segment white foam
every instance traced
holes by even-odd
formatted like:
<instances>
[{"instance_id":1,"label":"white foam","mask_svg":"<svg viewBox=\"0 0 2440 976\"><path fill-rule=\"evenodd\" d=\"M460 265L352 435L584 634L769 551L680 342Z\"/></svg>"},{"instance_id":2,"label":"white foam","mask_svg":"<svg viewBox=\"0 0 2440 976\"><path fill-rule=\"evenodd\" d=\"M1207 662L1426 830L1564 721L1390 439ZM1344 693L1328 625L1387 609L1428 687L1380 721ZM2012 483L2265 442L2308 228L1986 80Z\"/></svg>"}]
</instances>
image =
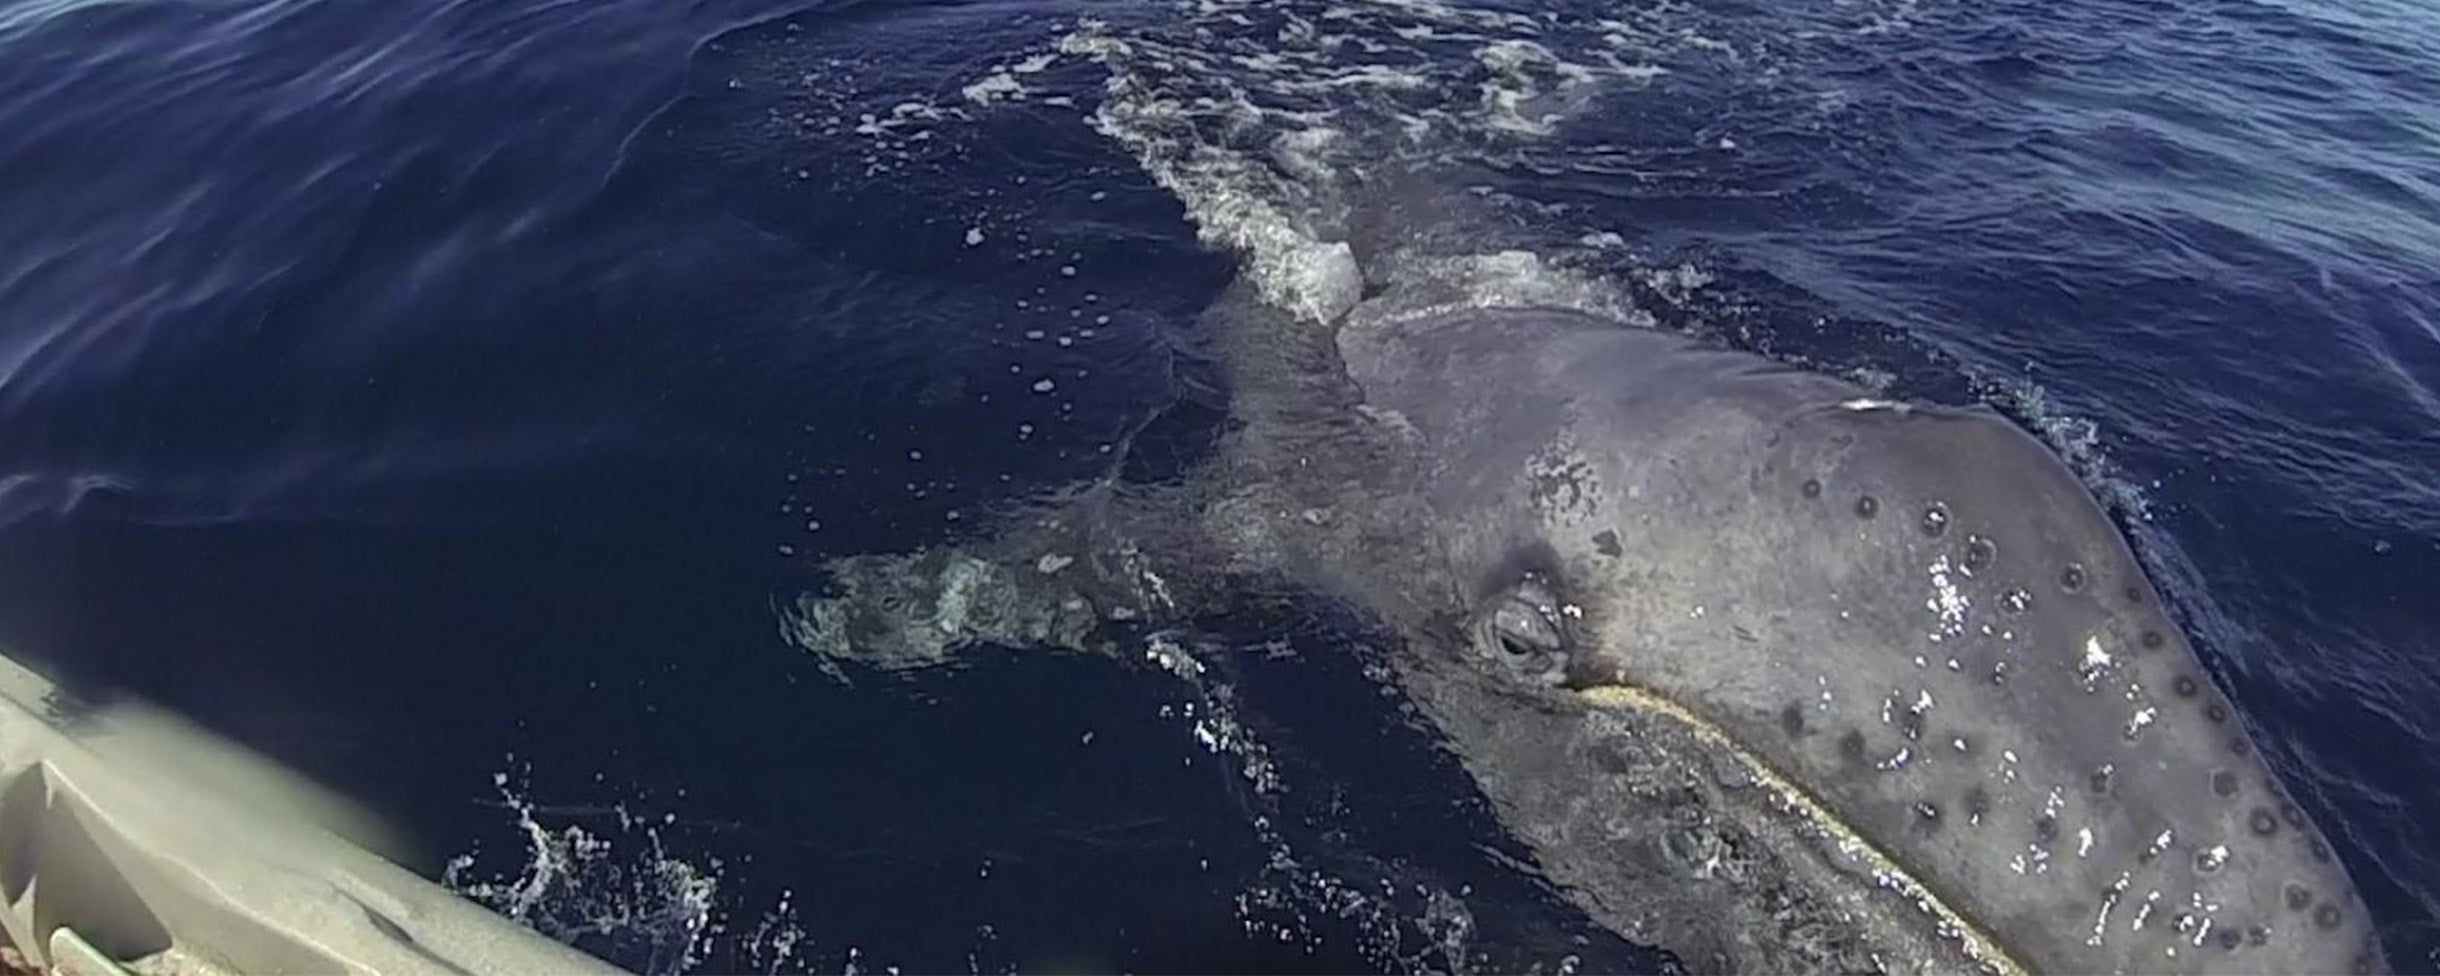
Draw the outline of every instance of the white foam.
<instances>
[{"instance_id":1,"label":"white foam","mask_svg":"<svg viewBox=\"0 0 2440 976\"><path fill-rule=\"evenodd\" d=\"M1009 73L1002 72L988 76L963 87L961 92L967 100L979 105L988 105L998 101L1022 99L1026 91L1022 83Z\"/></svg>"},{"instance_id":2,"label":"white foam","mask_svg":"<svg viewBox=\"0 0 2440 976\"><path fill-rule=\"evenodd\" d=\"M923 124L941 121L949 116L938 106L923 101L905 101L892 106L886 115L871 113L860 113L857 125L850 130L857 134L874 137L902 134L916 135L915 129Z\"/></svg>"},{"instance_id":3,"label":"white foam","mask_svg":"<svg viewBox=\"0 0 2440 976\"><path fill-rule=\"evenodd\" d=\"M1049 67L1059 59L1058 52L1037 52L1008 65L992 69L986 75L963 87L961 94L969 101L977 105L988 105L1004 101L1022 101L1031 94L1020 79L1024 76L1039 73Z\"/></svg>"},{"instance_id":4,"label":"white foam","mask_svg":"<svg viewBox=\"0 0 2440 976\"><path fill-rule=\"evenodd\" d=\"M1492 129L1533 136L1546 136L1554 131L1559 117L1556 112L1527 115L1527 107L1540 92L1534 69L1548 69L1555 60L1540 44L1521 40L1500 40L1486 45L1475 52L1476 58L1490 73L1478 88L1483 120Z\"/></svg>"},{"instance_id":5,"label":"white foam","mask_svg":"<svg viewBox=\"0 0 2440 976\"><path fill-rule=\"evenodd\" d=\"M2132 521L2143 522L2151 518L2148 494L2115 466L2101 444L2101 427L2092 420L2060 410L2052 402L2048 389L2026 378L1983 376L1988 398L2025 419L2037 435L2061 457L2102 503Z\"/></svg>"},{"instance_id":6,"label":"white foam","mask_svg":"<svg viewBox=\"0 0 2440 976\"><path fill-rule=\"evenodd\" d=\"M1371 306L1371 314L1397 316L1429 314L1453 307L1515 307L1562 308L1629 323L1651 326L1651 316L1635 306L1627 293L1604 279L1575 270L1529 250L1506 250L1489 253L1436 256L1408 255L1379 273L1394 286Z\"/></svg>"},{"instance_id":7,"label":"white foam","mask_svg":"<svg viewBox=\"0 0 2440 976\"><path fill-rule=\"evenodd\" d=\"M1375 268L1357 266L1357 253L1431 252L1417 226L1373 249L1349 238L1349 214L1374 204L1379 187L1456 159L1478 159L1488 143L1525 143L1547 138L1606 85L1646 83L1659 69L1623 54L1591 22L1556 14L1543 17L1423 0L1374 0L1346 5L1297 0L1203 0L1184 8L1182 22L1124 30L1088 19L1060 41L1059 54L1094 61L1111 72L1092 124L1133 154L1149 176L1183 204L1203 240L1243 258L1245 276L1264 300L1311 322L1331 322L1355 306ZM1450 57L1450 43L1471 45L1471 62ZM1497 294L1480 296L1479 305L1503 301Z\"/></svg>"}]
</instances>

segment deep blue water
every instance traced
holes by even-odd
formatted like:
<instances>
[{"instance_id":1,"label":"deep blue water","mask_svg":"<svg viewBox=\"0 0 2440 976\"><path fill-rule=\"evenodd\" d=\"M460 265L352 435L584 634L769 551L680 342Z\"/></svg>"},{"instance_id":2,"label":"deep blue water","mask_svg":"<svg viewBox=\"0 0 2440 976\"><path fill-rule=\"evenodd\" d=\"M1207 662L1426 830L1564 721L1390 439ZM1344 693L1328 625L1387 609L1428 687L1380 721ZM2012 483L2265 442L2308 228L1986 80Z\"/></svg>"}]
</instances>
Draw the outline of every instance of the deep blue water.
<instances>
[{"instance_id":1,"label":"deep blue water","mask_svg":"<svg viewBox=\"0 0 2440 976\"><path fill-rule=\"evenodd\" d=\"M1651 967L1658 958L1592 929L1520 868L1459 775L1362 672L1360 620L1211 621L1223 675L1199 693L1150 668L1009 650L913 679L831 669L784 639L780 610L823 555L910 547L987 527L988 505L1105 470L1157 478L1192 460L1212 417L1198 411L1197 312L1276 252L1244 201L1284 214L1289 235L1399 237L1364 196L1407 176L1481 203L1497 241L1629 299L1659 322L1934 399L1991 401L2051 439L2118 512L2265 748L2341 847L2400 968L2440 967L2440 420L2440 50L2440 12L2390 0L1736 3L891 3L349 0L14 0L0 4L0 639L94 692L136 691L294 763L396 820L425 873L472 849L476 877L513 876L525 863L512 804L614 841L534 922L574 936L610 902L657 906L688 877L716 877L709 910L606 925L580 942L633 969L992 969L1069 964L1148 969L1494 967ZM1192 736L1217 688L1287 784L1267 793Z\"/></svg>"}]
</instances>

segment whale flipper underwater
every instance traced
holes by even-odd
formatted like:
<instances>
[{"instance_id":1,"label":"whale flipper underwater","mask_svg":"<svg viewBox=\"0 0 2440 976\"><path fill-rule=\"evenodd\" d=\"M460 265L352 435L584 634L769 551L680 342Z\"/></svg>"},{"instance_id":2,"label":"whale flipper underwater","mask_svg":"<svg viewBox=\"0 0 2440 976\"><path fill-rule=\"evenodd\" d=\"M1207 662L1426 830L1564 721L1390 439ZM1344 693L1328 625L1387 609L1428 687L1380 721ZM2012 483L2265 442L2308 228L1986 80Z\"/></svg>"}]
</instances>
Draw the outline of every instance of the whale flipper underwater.
<instances>
[{"instance_id":1,"label":"whale flipper underwater","mask_svg":"<svg viewBox=\"0 0 2440 976\"><path fill-rule=\"evenodd\" d=\"M1280 581L1361 607L1405 638L1397 677L1548 874L1596 919L1706 970L1895 969L2091 972L2348 972L2385 968L2361 900L2318 832L2280 787L2106 514L2054 454L1991 410L1890 404L1845 381L1566 310L1475 308L1395 315L1359 308L1327 339L1301 344L1283 331L1222 342L1241 383L1240 425L1196 485L1123 497L1096 491L976 548L836 561L837 591L800 607L806 640L835 653L921 662L973 641L1087 647L1098 619L1222 613L1233 590Z\"/></svg>"}]
</instances>

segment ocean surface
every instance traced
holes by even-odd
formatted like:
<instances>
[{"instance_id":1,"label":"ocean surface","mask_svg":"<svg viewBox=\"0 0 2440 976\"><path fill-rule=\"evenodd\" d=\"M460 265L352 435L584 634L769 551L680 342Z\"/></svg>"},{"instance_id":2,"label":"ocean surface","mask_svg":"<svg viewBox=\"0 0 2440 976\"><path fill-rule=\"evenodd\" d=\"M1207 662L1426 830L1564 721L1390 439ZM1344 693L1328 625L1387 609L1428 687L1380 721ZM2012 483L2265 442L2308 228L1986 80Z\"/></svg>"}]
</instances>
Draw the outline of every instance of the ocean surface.
<instances>
[{"instance_id":1,"label":"ocean surface","mask_svg":"<svg viewBox=\"0 0 2440 976\"><path fill-rule=\"evenodd\" d=\"M1364 625L1331 611L1228 622L1210 674L1187 683L1152 665L1001 647L911 676L861 672L798 647L785 609L831 555L905 549L988 530L993 506L1110 472L1169 478L1198 458L1218 420L1196 394L1200 315L1235 281L1317 320L1343 300L1333 262L1411 243L1476 294L1592 306L1929 400L1992 403L2055 446L2119 518L2271 759L2341 850L2399 968L2440 969L2440 112L2440 11L2408 0L981 0L963 3L622 0L0 0L0 642L94 694L149 697L300 768L393 821L411 867L634 971L1654 969L1668 954L1608 936L1548 890L1445 753L1344 646Z\"/></svg>"}]
</instances>

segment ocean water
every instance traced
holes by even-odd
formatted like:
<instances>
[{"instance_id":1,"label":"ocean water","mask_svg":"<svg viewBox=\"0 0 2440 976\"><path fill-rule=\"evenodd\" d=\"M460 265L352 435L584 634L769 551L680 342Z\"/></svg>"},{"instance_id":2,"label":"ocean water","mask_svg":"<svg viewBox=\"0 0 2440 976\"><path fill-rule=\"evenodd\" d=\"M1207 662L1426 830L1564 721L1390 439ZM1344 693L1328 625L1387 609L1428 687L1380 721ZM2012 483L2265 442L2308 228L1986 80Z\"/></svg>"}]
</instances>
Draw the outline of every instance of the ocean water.
<instances>
[{"instance_id":1,"label":"ocean water","mask_svg":"<svg viewBox=\"0 0 2440 976\"><path fill-rule=\"evenodd\" d=\"M1198 457L1216 423L1199 316L1234 281L1315 320L1347 301L1353 266L1378 286L1425 275L1483 299L1532 297L1696 333L1913 397L1994 404L2047 439L2114 511L2272 760L2339 846L2399 968L2440 969L2440 960L2440 267L2440 12L2396 0L1778 0L1716 3L1471 0L1146 0L947 3L611 0L13 0L0 4L0 641L99 696L130 692L176 707L365 801L410 838L410 866L635 971L1128 969L1653 969L1669 958L1598 930L1554 895L1368 663L1365 625L1330 608L1226 622L1143 663L1001 648L916 676L859 672L796 645L784 609L829 555L903 549L988 529L994 505L1106 473L1169 478Z\"/></svg>"}]
</instances>

